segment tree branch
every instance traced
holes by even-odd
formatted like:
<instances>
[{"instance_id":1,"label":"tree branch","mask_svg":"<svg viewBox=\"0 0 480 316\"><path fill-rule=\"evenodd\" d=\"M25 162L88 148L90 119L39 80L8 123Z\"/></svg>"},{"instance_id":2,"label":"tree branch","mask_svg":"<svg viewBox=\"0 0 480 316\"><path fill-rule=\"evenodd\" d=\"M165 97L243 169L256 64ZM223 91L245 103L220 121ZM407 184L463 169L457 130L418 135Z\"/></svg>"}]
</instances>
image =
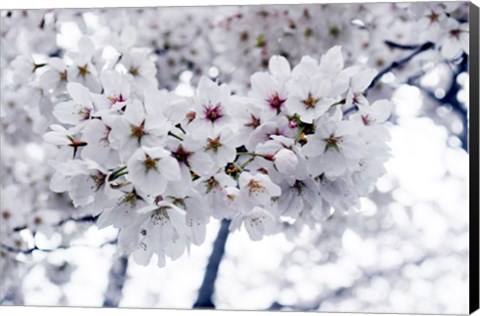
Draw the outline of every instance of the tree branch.
<instances>
[{"instance_id":1,"label":"tree branch","mask_svg":"<svg viewBox=\"0 0 480 316\"><path fill-rule=\"evenodd\" d=\"M381 70L373 79L370 85L365 91L365 95L367 95L367 92L376 85L381 78L386 74L397 68L398 68L407 63L416 56L423 52L435 47L434 43L430 42L425 43L420 45L413 46L396 44L401 46L408 47L413 47L410 49L414 49L414 51L400 60L392 62L389 66Z\"/></svg>"},{"instance_id":2,"label":"tree branch","mask_svg":"<svg viewBox=\"0 0 480 316\"><path fill-rule=\"evenodd\" d=\"M467 71L468 65L468 55L463 54L462 59L456 70L453 75L451 83L446 92L444 96L440 98L436 96L433 92L419 84L417 81L421 76L417 77L413 77L409 79L407 83L414 86L418 88L430 98L441 105L446 104L450 105L455 113L456 112L462 121L463 128L462 132L459 136L463 149L468 152L468 112L467 110L458 99L458 94L462 87L457 81L458 76L462 73Z\"/></svg>"},{"instance_id":3,"label":"tree branch","mask_svg":"<svg viewBox=\"0 0 480 316\"><path fill-rule=\"evenodd\" d=\"M67 246L60 246L54 249L43 249L39 248L35 245L34 247L26 249L14 248L16 247L9 246L2 243L0 246L2 250L13 253L15 253L30 254L37 250L37 251L46 252L52 252L59 249L67 249Z\"/></svg>"},{"instance_id":4,"label":"tree branch","mask_svg":"<svg viewBox=\"0 0 480 316\"><path fill-rule=\"evenodd\" d=\"M95 223L100 215L100 214L96 215L86 215L82 217L77 218L71 217L66 218L61 220L57 223L52 226L57 227L58 227L63 225L69 221L78 222L80 222ZM28 228L28 226L17 226L19 227L15 227L11 230L14 232L18 232Z\"/></svg>"},{"instance_id":5,"label":"tree branch","mask_svg":"<svg viewBox=\"0 0 480 316\"><path fill-rule=\"evenodd\" d=\"M6 244L1 243L0 248L5 251L12 253L16 253L29 254L33 253L35 251L39 251L48 253L56 251L62 249L69 249L72 247L92 247L94 246L88 245L61 245L56 248L52 249L47 249L39 248L35 245L34 247L26 249L22 249L6 245ZM106 245L113 245L117 243L119 241L116 239L112 239L114 240L107 241L100 245L98 248L102 248ZM97 248L96 245L95 248Z\"/></svg>"},{"instance_id":6,"label":"tree branch","mask_svg":"<svg viewBox=\"0 0 480 316\"><path fill-rule=\"evenodd\" d=\"M122 293L126 279L126 275L128 266L128 257L124 256L115 259L110 269L109 274L109 282L105 294L104 302L103 303L103 307L118 307L123 295Z\"/></svg>"},{"instance_id":7,"label":"tree branch","mask_svg":"<svg viewBox=\"0 0 480 316\"><path fill-rule=\"evenodd\" d=\"M228 238L230 221L225 219L221 221L221 226L213 246L213 249L208 262L205 273L203 281L198 294L197 301L194 303L193 308L215 308L212 298L215 290L215 283L218 276L218 272L220 264L224 256L225 252L225 246Z\"/></svg>"},{"instance_id":8,"label":"tree branch","mask_svg":"<svg viewBox=\"0 0 480 316\"><path fill-rule=\"evenodd\" d=\"M414 50L420 48L420 47L425 44L400 44L389 40L385 40L384 43L388 46L392 48L394 48L404 50Z\"/></svg>"}]
</instances>

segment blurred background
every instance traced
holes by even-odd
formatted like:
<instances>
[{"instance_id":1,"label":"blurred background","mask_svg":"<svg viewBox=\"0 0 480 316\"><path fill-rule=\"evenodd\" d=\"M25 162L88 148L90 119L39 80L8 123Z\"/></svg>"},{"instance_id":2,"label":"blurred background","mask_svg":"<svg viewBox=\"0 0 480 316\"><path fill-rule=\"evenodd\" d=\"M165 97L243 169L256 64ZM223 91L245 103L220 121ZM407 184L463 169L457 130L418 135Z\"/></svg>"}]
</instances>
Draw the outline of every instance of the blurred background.
<instances>
[{"instance_id":1,"label":"blurred background","mask_svg":"<svg viewBox=\"0 0 480 316\"><path fill-rule=\"evenodd\" d=\"M468 308L468 88L468 52L460 50L452 57L442 51L452 32L447 26L434 29L422 20L435 14L462 23L468 23L468 4L463 2L445 3L314 4L310 5L218 7L1 11L1 142L1 194L0 303L4 305L33 305L102 306L174 308L191 308L196 300L220 225L217 221L209 224L206 243L199 247L192 247L189 254L159 269L153 261L148 267L139 266L132 260L114 257L116 233L114 228L98 229L61 194L54 194L47 189L52 170L45 162L49 155L49 146L43 143L42 136L52 118L52 104L17 66L19 55L28 55L37 62L49 57L63 58L66 50L74 50L81 36L88 34L102 53L113 38L151 49L150 59L156 64L158 88L171 89L182 95L191 95L201 74L229 84L238 95L246 92L251 74L265 69L270 55L281 54L295 65L305 54L317 58L333 45L341 45L348 65L363 64L385 73L369 92L369 99L391 98L396 106L387 126L392 136L390 142L392 157L385 166L387 171L358 211L344 216L338 212L316 230L285 227L285 233L267 237L259 243L251 241L245 231L230 233L215 285L213 300L217 309L416 313L466 313ZM421 50L423 43L434 43L433 48Z\"/></svg>"}]
</instances>

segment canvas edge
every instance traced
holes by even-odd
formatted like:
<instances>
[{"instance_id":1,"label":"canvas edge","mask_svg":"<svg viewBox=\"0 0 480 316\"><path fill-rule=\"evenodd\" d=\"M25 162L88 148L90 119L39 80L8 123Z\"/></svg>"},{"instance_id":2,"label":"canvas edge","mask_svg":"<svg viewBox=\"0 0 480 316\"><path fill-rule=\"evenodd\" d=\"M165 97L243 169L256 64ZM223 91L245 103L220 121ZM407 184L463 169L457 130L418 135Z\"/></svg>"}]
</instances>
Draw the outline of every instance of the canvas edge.
<instances>
[{"instance_id":1,"label":"canvas edge","mask_svg":"<svg viewBox=\"0 0 480 316\"><path fill-rule=\"evenodd\" d=\"M480 211L479 200L480 193L479 188L479 123L479 39L480 32L479 27L479 16L480 8L470 1L469 14L470 42L469 55L470 96L469 114L470 118L469 137L470 173L470 232L469 247L470 251L469 260L469 280L470 284L469 299L469 313L471 314L479 309L479 288L480 280L479 276L480 256L479 252L480 230L480 220L479 215Z\"/></svg>"}]
</instances>

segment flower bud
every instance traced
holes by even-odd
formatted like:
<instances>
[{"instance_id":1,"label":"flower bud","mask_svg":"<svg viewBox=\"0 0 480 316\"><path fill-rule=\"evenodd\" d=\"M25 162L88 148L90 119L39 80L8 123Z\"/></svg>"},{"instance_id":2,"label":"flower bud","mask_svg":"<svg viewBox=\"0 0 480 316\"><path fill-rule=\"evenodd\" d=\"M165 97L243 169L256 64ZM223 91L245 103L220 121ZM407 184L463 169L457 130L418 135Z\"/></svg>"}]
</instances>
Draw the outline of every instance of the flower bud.
<instances>
[{"instance_id":1,"label":"flower bud","mask_svg":"<svg viewBox=\"0 0 480 316\"><path fill-rule=\"evenodd\" d=\"M289 175L294 173L298 162L298 159L296 155L291 150L287 149L283 149L276 153L277 154L273 157L275 158L274 163L278 171L284 174L288 174Z\"/></svg>"}]
</instances>

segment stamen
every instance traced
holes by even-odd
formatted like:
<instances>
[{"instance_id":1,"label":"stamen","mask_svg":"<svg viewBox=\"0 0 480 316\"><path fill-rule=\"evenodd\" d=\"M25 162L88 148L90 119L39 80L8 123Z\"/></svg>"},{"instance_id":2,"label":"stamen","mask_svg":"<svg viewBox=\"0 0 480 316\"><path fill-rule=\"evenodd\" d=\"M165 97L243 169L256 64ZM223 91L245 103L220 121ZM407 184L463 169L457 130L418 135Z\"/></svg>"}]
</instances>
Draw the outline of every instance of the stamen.
<instances>
[{"instance_id":1,"label":"stamen","mask_svg":"<svg viewBox=\"0 0 480 316\"><path fill-rule=\"evenodd\" d=\"M205 118L213 123L219 119L223 117L222 108L221 104L219 102L218 104L214 106L210 105L208 106L204 106L204 112Z\"/></svg>"},{"instance_id":2,"label":"stamen","mask_svg":"<svg viewBox=\"0 0 480 316\"><path fill-rule=\"evenodd\" d=\"M315 98L311 93L308 93L308 95L307 99L303 100L302 102L306 107L307 109L311 109L315 108L316 105L320 99L319 98Z\"/></svg>"}]
</instances>

